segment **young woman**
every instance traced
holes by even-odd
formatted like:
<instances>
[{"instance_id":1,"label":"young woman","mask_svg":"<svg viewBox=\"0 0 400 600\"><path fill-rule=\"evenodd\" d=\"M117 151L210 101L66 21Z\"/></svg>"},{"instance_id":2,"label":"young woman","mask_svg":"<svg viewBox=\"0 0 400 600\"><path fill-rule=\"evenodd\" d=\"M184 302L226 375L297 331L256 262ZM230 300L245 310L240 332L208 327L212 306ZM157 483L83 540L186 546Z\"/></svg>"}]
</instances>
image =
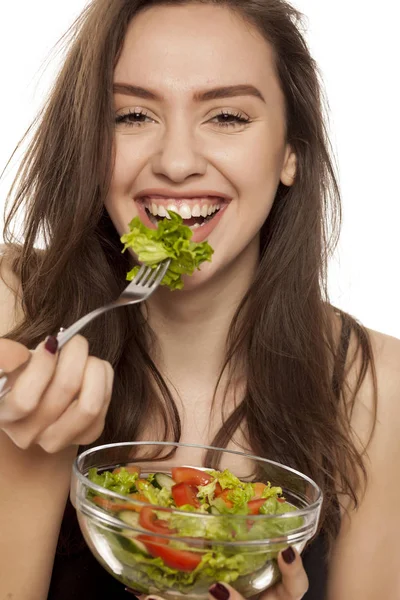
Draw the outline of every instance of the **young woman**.
<instances>
[{"instance_id":1,"label":"young woman","mask_svg":"<svg viewBox=\"0 0 400 600\"><path fill-rule=\"evenodd\" d=\"M93 0L71 30L70 49L22 165L14 189L2 262L2 296L0 365L6 371L26 358L29 348L36 347L31 362L0 406L0 565L0 596L17 600L127 598L124 588L102 569L79 538L71 505L67 502L71 464L80 446L136 439L171 439L244 449L288 464L309 475L323 488L325 498L319 534L300 557L290 550L278 558L284 580L262 595L263 600L350 600L398 599L400 595L398 534L400 527L399 438L400 342L366 329L328 304L325 282L327 256L336 239L340 213L339 194L326 137L318 72L300 31L300 15L283 0L208 1ZM132 257L121 253L120 237L136 214L151 228L156 216L171 205L187 216L205 207L217 208L212 219L196 218L193 240L207 239L214 249L213 261L185 281L184 290L175 293L161 287L145 306L118 309L97 320L58 354L54 334L90 310L114 298L124 288ZM20 206L26 211L23 246L11 237L10 226ZM230 586L212 586L209 597L235 600L239 596ZM45 250L34 248L40 236L45 239Z\"/></svg>"}]
</instances>

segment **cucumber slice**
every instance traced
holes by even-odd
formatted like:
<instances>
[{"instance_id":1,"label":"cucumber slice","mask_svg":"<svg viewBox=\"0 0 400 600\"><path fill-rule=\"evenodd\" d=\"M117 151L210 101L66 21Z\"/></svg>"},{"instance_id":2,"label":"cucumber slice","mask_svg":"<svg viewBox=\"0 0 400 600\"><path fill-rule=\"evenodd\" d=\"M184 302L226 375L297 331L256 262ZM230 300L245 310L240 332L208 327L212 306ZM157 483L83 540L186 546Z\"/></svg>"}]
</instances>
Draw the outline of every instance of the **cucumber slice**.
<instances>
[{"instance_id":1,"label":"cucumber slice","mask_svg":"<svg viewBox=\"0 0 400 600\"><path fill-rule=\"evenodd\" d=\"M144 544L136 539L132 536L132 532L128 530L123 530L120 534L116 535L118 542L122 549L136 554L140 554L147 557L150 556Z\"/></svg>"},{"instance_id":2,"label":"cucumber slice","mask_svg":"<svg viewBox=\"0 0 400 600\"><path fill-rule=\"evenodd\" d=\"M139 528L139 514L133 511L128 510L124 510L117 513L117 517L122 521L127 524L135 528Z\"/></svg>"},{"instance_id":3,"label":"cucumber slice","mask_svg":"<svg viewBox=\"0 0 400 600\"><path fill-rule=\"evenodd\" d=\"M169 475L162 473L156 473L153 480L153 485L159 489L165 488L171 491L171 488L175 485L175 481Z\"/></svg>"},{"instance_id":4,"label":"cucumber slice","mask_svg":"<svg viewBox=\"0 0 400 600\"><path fill-rule=\"evenodd\" d=\"M144 556L150 556L144 544L136 539L140 532L129 529L122 529L120 533L116 536L121 547L125 550L141 554ZM139 514L132 511L124 510L126 511L120 511L117 516L120 520L134 528L139 528Z\"/></svg>"}]
</instances>

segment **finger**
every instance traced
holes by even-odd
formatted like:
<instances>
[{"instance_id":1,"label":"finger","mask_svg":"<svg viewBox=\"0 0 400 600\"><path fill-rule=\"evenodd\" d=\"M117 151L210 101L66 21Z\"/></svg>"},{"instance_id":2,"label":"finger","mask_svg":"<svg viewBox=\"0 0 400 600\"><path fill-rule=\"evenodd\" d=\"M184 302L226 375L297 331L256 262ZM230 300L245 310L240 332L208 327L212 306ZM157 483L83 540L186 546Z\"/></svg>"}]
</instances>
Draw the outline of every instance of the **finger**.
<instances>
[{"instance_id":1,"label":"finger","mask_svg":"<svg viewBox=\"0 0 400 600\"><path fill-rule=\"evenodd\" d=\"M30 351L23 345L15 341L4 338L0 338L0 369L7 373L15 369L28 360L30 356Z\"/></svg>"},{"instance_id":2,"label":"finger","mask_svg":"<svg viewBox=\"0 0 400 600\"><path fill-rule=\"evenodd\" d=\"M57 339L51 336L46 341L41 343L32 354L32 358L26 368L13 383L11 391L6 396L0 407L0 426L4 424L16 421L29 415L37 406L54 373L57 362Z\"/></svg>"},{"instance_id":3,"label":"finger","mask_svg":"<svg viewBox=\"0 0 400 600\"><path fill-rule=\"evenodd\" d=\"M107 402L106 395L107 376L104 361L89 356L86 366L83 383L79 399L72 402L67 409L55 423L48 427L38 439L37 442L46 452L53 453L57 452L63 448L72 444L75 439L83 432L87 430L100 416L105 403Z\"/></svg>"},{"instance_id":4,"label":"finger","mask_svg":"<svg viewBox=\"0 0 400 600\"><path fill-rule=\"evenodd\" d=\"M217 582L210 587L208 595L210 600L243 600L243 597L230 585L225 583Z\"/></svg>"},{"instance_id":5,"label":"finger","mask_svg":"<svg viewBox=\"0 0 400 600\"><path fill-rule=\"evenodd\" d=\"M295 549L291 547L289 547L278 555L278 565L282 575L282 581L276 586L277 597L281 600L300 600L308 590L309 585L308 578L303 566L301 558Z\"/></svg>"},{"instance_id":6,"label":"finger","mask_svg":"<svg viewBox=\"0 0 400 600\"><path fill-rule=\"evenodd\" d=\"M60 354L56 371L44 394L37 408L28 416L8 426L5 431L17 446L27 450L42 432L59 418L78 394L81 388L89 349L87 340L81 336L74 336L66 345Z\"/></svg>"}]
</instances>

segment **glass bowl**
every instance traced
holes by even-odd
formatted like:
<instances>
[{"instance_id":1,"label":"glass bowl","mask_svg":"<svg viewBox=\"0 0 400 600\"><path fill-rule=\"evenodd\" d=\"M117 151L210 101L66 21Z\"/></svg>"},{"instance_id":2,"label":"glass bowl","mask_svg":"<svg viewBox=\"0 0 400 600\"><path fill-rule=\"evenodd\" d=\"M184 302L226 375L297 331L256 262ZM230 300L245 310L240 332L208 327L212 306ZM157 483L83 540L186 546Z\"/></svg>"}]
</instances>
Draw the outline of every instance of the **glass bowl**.
<instances>
[{"instance_id":1,"label":"glass bowl","mask_svg":"<svg viewBox=\"0 0 400 600\"><path fill-rule=\"evenodd\" d=\"M309 539L316 534L322 501L322 491L310 478L288 467L272 461L240 452L204 446L167 442L147 442L142 441L104 445L87 450L78 456L73 466L71 493L71 500L76 510L81 531L91 551L103 567L118 580L137 593L156 594L172 600L184 597L195 600L207 600L209 586L218 581L230 583L245 597L250 597L263 591L279 580L280 574L276 559L278 552L291 545L301 553ZM214 469L221 471L227 468L243 482L260 482L280 487L287 502L293 506L293 511L270 515L194 513L172 508L159 507L115 492L98 485L88 478L89 469L96 468L100 472L130 465L140 466L142 479L151 473L170 475L172 468L185 466L203 470ZM172 528L159 530L151 526L158 521L173 523ZM143 527L143 514L147 515L151 530Z\"/></svg>"}]
</instances>

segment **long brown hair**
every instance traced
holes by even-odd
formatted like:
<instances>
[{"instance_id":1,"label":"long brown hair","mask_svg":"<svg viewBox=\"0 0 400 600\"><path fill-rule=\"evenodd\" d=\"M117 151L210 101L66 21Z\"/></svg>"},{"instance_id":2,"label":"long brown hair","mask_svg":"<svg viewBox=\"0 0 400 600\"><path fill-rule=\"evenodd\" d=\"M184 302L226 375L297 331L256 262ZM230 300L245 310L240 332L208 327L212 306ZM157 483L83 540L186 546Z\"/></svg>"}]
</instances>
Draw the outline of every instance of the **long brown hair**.
<instances>
[{"instance_id":1,"label":"long brown hair","mask_svg":"<svg viewBox=\"0 0 400 600\"><path fill-rule=\"evenodd\" d=\"M340 374L340 355L333 330L333 310L328 301L326 285L327 258L336 243L340 221L340 196L325 125L324 103L318 70L302 34L302 15L283 0L204 0L209 3L230 8L257 28L274 50L276 71L285 97L288 141L297 155L297 174L295 184L289 188L280 183L274 205L261 233L261 256L257 274L231 325L226 354L226 369L233 369L239 362L247 368L246 394L214 439L214 444L224 447L237 429L245 424L248 443L255 453L292 465L312 477L323 489L325 496L322 524L333 541L340 519L334 500L338 491L349 495L356 506L365 474L362 456L350 438L350 419L355 397L373 361L369 340L365 330L348 316L341 316L355 330L357 343L353 358L359 357L361 366L356 389L348 391ZM11 231L12 222L21 207L25 212L24 242L12 263L22 283L25 318L9 336L30 346L115 296L125 287L125 276L129 266L127 255L122 255L118 235L104 207L113 165L113 73L129 22L141 10L154 5L185 5L189 0L94 0L73 25L66 39L71 44L64 64L38 121L38 125L9 197L13 202L6 224L5 237L11 248L18 244ZM116 371L114 392L102 441L134 440L146 414L157 411L163 424L162 438L179 440L181 429L178 411L168 387L151 358L148 326L140 311L133 307L112 312L97 320L85 331L92 353L112 362ZM45 238L45 249L39 252L34 248L40 234Z\"/></svg>"}]
</instances>

